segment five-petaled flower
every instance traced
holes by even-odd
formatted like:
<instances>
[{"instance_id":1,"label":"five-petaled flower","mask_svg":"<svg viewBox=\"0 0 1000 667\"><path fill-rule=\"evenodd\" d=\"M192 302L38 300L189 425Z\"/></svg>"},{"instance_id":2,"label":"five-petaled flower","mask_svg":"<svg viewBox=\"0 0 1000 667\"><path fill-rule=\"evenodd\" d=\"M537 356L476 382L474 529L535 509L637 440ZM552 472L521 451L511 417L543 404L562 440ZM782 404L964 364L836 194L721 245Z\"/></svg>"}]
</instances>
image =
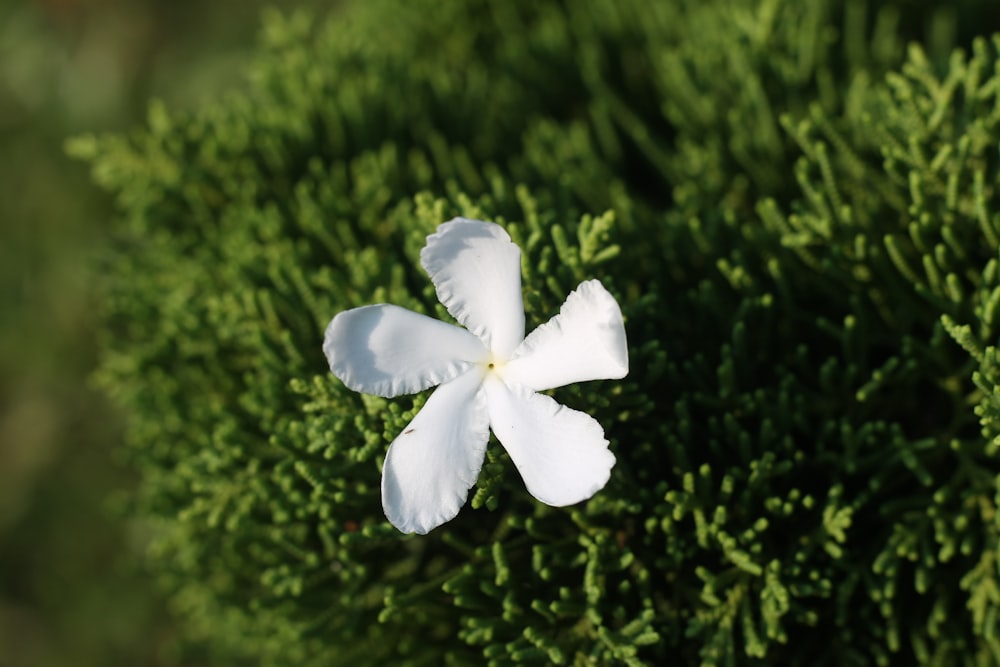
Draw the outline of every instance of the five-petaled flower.
<instances>
[{"instance_id":1,"label":"five-petaled flower","mask_svg":"<svg viewBox=\"0 0 1000 667\"><path fill-rule=\"evenodd\" d=\"M605 485L615 462L600 424L590 416L562 405L540 391L584 380L624 378L628 370L627 344L620 307L598 280L583 281L567 298L557 315L525 337L520 270L520 250L498 224L458 218L441 225L428 239L420 257L442 304L465 329L389 304L360 307L337 314L326 329L323 348L333 373L352 390L391 398L440 385L389 448L383 465L382 498L384 511L391 523L403 532L425 533L457 516L483 465L490 428L512 459L532 496L547 504L561 507L588 499Z\"/></svg>"}]
</instances>

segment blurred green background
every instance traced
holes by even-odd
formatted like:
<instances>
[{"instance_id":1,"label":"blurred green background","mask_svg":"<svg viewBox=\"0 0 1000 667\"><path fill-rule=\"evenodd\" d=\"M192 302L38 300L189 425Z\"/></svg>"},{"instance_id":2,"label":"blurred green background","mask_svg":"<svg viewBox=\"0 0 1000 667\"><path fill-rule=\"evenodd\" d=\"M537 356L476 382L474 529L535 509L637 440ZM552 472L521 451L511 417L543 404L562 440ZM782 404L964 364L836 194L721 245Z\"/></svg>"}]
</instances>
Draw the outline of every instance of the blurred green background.
<instances>
[{"instance_id":1,"label":"blurred green background","mask_svg":"<svg viewBox=\"0 0 1000 667\"><path fill-rule=\"evenodd\" d=\"M131 478L114 460L120 431L117 417L87 383L95 357L93 274L109 232L113 204L90 185L87 167L64 156L64 139L79 132L123 131L142 122L150 98L161 98L173 109L193 108L223 90L241 87L265 2L261 0L170 0L0 0L0 667L200 664L197 648L176 640L165 605L135 557L144 542L140 531L121 517ZM280 7L326 4L301 0Z\"/></svg>"}]
</instances>

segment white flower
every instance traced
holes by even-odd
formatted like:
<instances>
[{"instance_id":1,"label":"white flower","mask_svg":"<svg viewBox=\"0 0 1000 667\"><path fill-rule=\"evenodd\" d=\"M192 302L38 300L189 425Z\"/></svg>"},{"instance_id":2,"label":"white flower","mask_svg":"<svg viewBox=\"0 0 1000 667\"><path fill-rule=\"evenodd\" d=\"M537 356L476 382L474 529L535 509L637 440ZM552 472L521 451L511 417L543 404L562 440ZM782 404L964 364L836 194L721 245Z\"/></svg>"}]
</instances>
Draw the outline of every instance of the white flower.
<instances>
[{"instance_id":1,"label":"white flower","mask_svg":"<svg viewBox=\"0 0 1000 667\"><path fill-rule=\"evenodd\" d=\"M400 531L424 533L456 517L478 477L491 430L509 454L533 497L552 506L570 505L591 497L607 483L615 460L599 422L538 392L578 381L623 378L629 369L625 331L618 303L597 279L583 282L567 298L558 315L525 337L520 271L520 251L500 225L458 218L441 225L421 251L421 262L433 281L440 301L467 330L390 304L367 306L338 313L326 329L323 348L333 373L353 390L389 398L440 385L389 448L383 467L382 498L385 515Z\"/></svg>"}]
</instances>

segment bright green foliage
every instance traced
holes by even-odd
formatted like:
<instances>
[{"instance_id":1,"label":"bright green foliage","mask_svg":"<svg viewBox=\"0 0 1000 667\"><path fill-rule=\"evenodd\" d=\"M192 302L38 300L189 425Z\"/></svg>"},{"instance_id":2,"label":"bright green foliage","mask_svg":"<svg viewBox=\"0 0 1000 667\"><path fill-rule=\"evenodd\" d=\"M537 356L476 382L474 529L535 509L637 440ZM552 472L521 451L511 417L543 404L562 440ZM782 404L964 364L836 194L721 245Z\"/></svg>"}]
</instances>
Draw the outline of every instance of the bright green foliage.
<instances>
[{"instance_id":1,"label":"bright green foliage","mask_svg":"<svg viewBox=\"0 0 1000 667\"><path fill-rule=\"evenodd\" d=\"M1000 468L1000 43L976 32L1000 17L989 1L914 3L822 0L389 2L365 2L318 25L301 16L268 18L250 92L186 117L152 106L148 128L130 137L80 138L71 145L121 204L119 240L108 259L102 384L131 415L129 455L143 478L136 508L155 535L154 561L193 635L211 638L219 656L277 665L603 664L983 665L1000 663L997 497ZM383 519L378 473L386 447L427 397L389 401L352 393L328 373L320 347L325 324L342 309L384 301L447 318L416 258L427 234L454 214L500 221L522 247L528 328L548 319L580 280L599 277L623 304L633 369L625 381L585 383L556 391L559 399L599 418L619 460L606 490L573 509L550 509L531 499L501 447L492 442L478 486L460 517L424 537L403 537Z\"/></svg>"}]
</instances>

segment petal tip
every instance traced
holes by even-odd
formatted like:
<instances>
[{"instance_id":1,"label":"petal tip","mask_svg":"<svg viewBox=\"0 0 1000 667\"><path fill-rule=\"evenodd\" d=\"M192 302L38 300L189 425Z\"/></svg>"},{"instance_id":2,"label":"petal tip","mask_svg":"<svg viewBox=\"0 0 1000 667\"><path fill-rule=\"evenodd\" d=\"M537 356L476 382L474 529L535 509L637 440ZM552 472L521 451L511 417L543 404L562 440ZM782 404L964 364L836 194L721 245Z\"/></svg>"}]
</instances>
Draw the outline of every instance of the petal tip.
<instances>
[{"instance_id":1,"label":"petal tip","mask_svg":"<svg viewBox=\"0 0 1000 667\"><path fill-rule=\"evenodd\" d=\"M428 237L428 244L431 239L459 231L471 232L475 227L493 237L510 241L510 237L501 225L493 222L457 216L449 220L440 224L434 234Z\"/></svg>"},{"instance_id":2,"label":"petal tip","mask_svg":"<svg viewBox=\"0 0 1000 667\"><path fill-rule=\"evenodd\" d=\"M579 489L577 493L563 497L546 499L535 496L540 501L552 507L569 507L589 500L605 488L610 479L612 470L617 461L613 453L607 449L603 452L607 455L602 457L604 461L591 467L590 471L594 473L589 486Z\"/></svg>"}]
</instances>

